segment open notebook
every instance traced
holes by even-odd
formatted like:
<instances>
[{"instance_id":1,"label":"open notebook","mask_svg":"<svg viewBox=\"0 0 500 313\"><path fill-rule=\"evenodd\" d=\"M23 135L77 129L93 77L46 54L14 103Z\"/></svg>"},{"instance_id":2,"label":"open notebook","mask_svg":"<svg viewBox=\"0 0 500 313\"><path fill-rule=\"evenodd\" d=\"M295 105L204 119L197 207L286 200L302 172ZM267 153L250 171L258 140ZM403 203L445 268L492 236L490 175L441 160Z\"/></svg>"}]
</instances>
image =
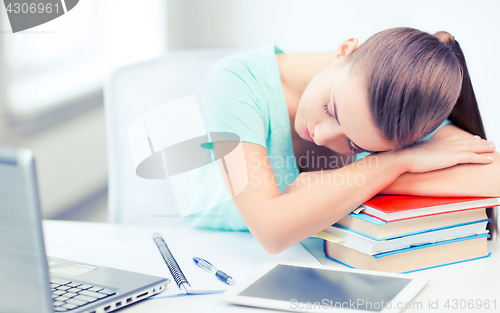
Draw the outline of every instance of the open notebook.
<instances>
[{"instance_id":1,"label":"open notebook","mask_svg":"<svg viewBox=\"0 0 500 313\"><path fill-rule=\"evenodd\" d=\"M222 292L227 290L230 286L219 280L211 273L207 272L196 265L193 260L194 256L206 259L216 267L231 276L237 283L244 280L254 270L269 261L283 261L292 260L309 264L316 264L320 263L299 244L292 247L277 255L267 254L251 234L246 232L211 232L201 236L173 237L164 232L160 232L167 245L191 287L187 289L189 294L201 294ZM170 296L185 295L185 291L178 288L173 282L165 291L153 298L161 298ZM152 239L148 245L158 250ZM161 255L157 250L158 259L163 262ZM164 268L168 267L163 263Z\"/></svg>"},{"instance_id":2,"label":"open notebook","mask_svg":"<svg viewBox=\"0 0 500 313\"><path fill-rule=\"evenodd\" d=\"M172 278L171 274L152 238L153 233L160 233L192 287L192 291L207 291L211 292L225 290L230 287L219 280L212 274L196 266L192 258L196 256L205 259L234 278L236 285L244 280L263 264L269 261L298 262L311 265L319 265L318 261L300 244L295 245L277 255L269 255L249 232L227 232L196 229L187 227L167 226L160 227L156 226L123 225L75 222L58 223L51 221L43 222L53 226L45 228L48 255L54 257L78 260L84 262L168 278ZM184 295L173 281L158 297ZM71 233L76 234L64 242L60 240L60 233ZM50 242L61 242L64 249L54 245Z\"/></svg>"}]
</instances>

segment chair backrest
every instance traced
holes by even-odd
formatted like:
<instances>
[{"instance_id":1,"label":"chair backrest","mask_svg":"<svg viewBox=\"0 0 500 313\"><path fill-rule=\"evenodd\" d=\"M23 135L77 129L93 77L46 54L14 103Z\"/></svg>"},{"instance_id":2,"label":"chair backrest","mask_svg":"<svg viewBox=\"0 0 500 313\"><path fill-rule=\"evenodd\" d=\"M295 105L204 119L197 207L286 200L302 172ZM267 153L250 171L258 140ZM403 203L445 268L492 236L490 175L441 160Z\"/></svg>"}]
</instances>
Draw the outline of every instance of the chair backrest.
<instances>
[{"instance_id":1,"label":"chair backrest","mask_svg":"<svg viewBox=\"0 0 500 313\"><path fill-rule=\"evenodd\" d=\"M107 137L109 176L108 221L114 223L125 223L165 225L166 221L165 217L177 216L178 212L173 192L168 180L150 180L141 178L136 175L129 148L128 127L135 118L154 107L179 98L195 94L198 102L202 101L202 94L205 77L214 63L223 57L238 51L233 49L202 49L198 50L182 50L170 52L162 58L126 66L118 69L111 74L105 84L105 106Z\"/></svg>"}]
</instances>

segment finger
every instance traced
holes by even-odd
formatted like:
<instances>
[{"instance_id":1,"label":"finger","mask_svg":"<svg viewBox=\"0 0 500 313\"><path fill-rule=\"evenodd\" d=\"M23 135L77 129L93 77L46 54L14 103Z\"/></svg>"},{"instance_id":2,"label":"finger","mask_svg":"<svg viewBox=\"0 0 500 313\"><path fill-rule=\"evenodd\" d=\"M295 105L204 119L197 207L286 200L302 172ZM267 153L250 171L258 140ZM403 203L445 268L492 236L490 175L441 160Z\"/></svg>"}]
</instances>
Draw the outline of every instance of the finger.
<instances>
[{"instance_id":1,"label":"finger","mask_svg":"<svg viewBox=\"0 0 500 313\"><path fill-rule=\"evenodd\" d=\"M491 146L494 148L495 145L493 141L491 140L487 140L486 142Z\"/></svg>"},{"instance_id":2,"label":"finger","mask_svg":"<svg viewBox=\"0 0 500 313\"><path fill-rule=\"evenodd\" d=\"M496 151L495 150L496 147L493 141L488 140L478 140L474 138L472 139L456 141L454 142L455 146L455 151L458 152L468 152L483 153Z\"/></svg>"},{"instance_id":3,"label":"finger","mask_svg":"<svg viewBox=\"0 0 500 313\"><path fill-rule=\"evenodd\" d=\"M491 152L495 151L496 146L495 145L493 141L489 140L482 140L475 145L479 145L482 149L480 150L485 151Z\"/></svg>"},{"instance_id":4,"label":"finger","mask_svg":"<svg viewBox=\"0 0 500 313\"><path fill-rule=\"evenodd\" d=\"M493 157L474 153L472 152L464 152L462 153L458 153L457 156L457 164L462 163L487 164L489 164L493 162Z\"/></svg>"},{"instance_id":5,"label":"finger","mask_svg":"<svg viewBox=\"0 0 500 313\"><path fill-rule=\"evenodd\" d=\"M444 138L449 140L453 140L468 139L475 138L472 135L468 134L457 134L453 135L445 137Z\"/></svg>"}]
</instances>

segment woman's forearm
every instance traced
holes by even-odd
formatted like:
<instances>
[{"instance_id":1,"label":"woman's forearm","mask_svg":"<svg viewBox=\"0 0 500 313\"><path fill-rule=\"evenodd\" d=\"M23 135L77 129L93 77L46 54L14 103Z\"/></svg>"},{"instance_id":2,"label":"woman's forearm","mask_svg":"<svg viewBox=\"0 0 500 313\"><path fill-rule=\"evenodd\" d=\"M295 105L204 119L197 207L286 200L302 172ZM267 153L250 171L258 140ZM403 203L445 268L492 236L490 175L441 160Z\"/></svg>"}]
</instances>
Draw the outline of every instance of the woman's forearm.
<instances>
[{"instance_id":1,"label":"woman's forearm","mask_svg":"<svg viewBox=\"0 0 500 313\"><path fill-rule=\"evenodd\" d=\"M307 185L291 192L263 201L259 205L248 208L236 198L234 200L245 222L250 230L266 250L271 253L278 253L287 248L330 226L337 221L348 214L362 203L375 195L392 183L396 178L404 172L404 165L398 166L400 159L399 155L395 153L383 153L372 157L362 162L357 162L342 168L325 172L315 180L311 178Z\"/></svg>"},{"instance_id":2,"label":"woman's forearm","mask_svg":"<svg viewBox=\"0 0 500 313\"><path fill-rule=\"evenodd\" d=\"M493 150L484 142L469 136L469 138L430 140L403 150L378 153L373 154L349 165L335 170L320 172L315 177L307 173L303 173L281 194L265 147L250 143L242 142L244 155L235 154L234 157L225 156L226 167L219 161L219 166L228 186L241 186L241 191L234 196L233 201L246 225L265 250L271 253L278 253L328 227L342 218L368 199L394 185L392 190L400 191L404 188L424 194L436 194L436 187L429 188L429 182L436 180L436 186L451 182L450 174L445 175L434 170L449 168L454 171L460 171L454 176L467 175L462 168L452 169L457 164L470 163L491 164L485 153ZM481 173L475 172L475 185L484 176L497 176L499 166L495 164L491 168L486 165L470 165L486 169ZM401 180L400 186L393 183L405 172L430 174L422 180ZM499 183L492 178L489 182L481 185L491 184L494 191ZM214 144L216 152L227 144L222 142ZM308 178L308 182L302 183L300 177ZM495 153L496 160L500 160L500 156ZM452 183L459 185L456 180ZM453 186L449 190L455 190Z\"/></svg>"},{"instance_id":3,"label":"woman's forearm","mask_svg":"<svg viewBox=\"0 0 500 313\"><path fill-rule=\"evenodd\" d=\"M425 173L405 173L401 175L391 184L379 193L386 194L398 194L424 196L449 196L453 197L468 196L487 196L500 197L500 153L496 152L487 154L493 156L494 162L490 164L461 164L453 167Z\"/></svg>"}]
</instances>

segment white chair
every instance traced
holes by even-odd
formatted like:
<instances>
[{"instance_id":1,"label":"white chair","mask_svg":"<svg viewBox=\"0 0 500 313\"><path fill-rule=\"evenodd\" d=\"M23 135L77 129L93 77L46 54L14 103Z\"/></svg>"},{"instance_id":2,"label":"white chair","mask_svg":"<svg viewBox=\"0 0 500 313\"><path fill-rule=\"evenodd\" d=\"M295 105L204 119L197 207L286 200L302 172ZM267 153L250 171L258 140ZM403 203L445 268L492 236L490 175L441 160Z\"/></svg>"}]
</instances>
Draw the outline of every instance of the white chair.
<instances>
[{"instance_id":1,"label":"white chair","mask_svg":"<svg viewBox=\"0 0 500 313\"><path fill-rule=\"evenodd\" d=\"M126 66L118 69L111 74L105 85L105 107L107 136L109 176L108 221L112 223L122 223L164 225L179 222L177 207L171 187L168 180L150 180L141 178L136 175L130 152L128 136L128 128L130 123L141 114L156 106L194 93L199 104L202 100L202 95L204 80L209 70L216 61L240 50L226 49L201 49L199 50L184 50L169 52L162 58Z\"/></svg>"}]
</instances>

